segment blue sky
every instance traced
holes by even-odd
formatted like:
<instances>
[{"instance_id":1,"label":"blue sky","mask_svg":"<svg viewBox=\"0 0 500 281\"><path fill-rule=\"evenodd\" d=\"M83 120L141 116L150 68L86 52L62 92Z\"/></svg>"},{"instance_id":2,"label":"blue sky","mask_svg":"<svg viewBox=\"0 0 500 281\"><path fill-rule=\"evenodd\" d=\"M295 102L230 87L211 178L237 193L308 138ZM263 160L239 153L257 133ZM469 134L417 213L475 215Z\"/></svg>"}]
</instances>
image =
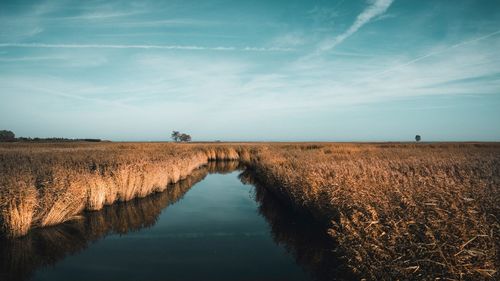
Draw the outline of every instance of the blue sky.
<instances>
[{"instance_id":1,"label":"blue sky","mask_svg":"<svg viewBox=\"0 0 500 281\"><path fill-rule=\"evenodd\" d=\"M255 1L11 1L0 3L0 129L11 129L19 136L98 138L117 140L166 140L173 129L191 133L193 140L384 141L412 140L417 133L425 140L469 140L500 141L500 0L413 1L407 0Z\"/></svg>"}]
</instances>

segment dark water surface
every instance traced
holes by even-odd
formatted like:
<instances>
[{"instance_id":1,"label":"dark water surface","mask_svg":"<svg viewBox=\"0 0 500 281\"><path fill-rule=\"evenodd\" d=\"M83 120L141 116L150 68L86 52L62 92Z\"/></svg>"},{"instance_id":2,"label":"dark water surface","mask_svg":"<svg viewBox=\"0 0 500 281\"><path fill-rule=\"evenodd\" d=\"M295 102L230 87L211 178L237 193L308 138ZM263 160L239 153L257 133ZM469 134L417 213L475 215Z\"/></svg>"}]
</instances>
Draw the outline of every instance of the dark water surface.
<instances>
[{"instance_id":1,"label":"dark water surface","mask_svg":"<svg viewBox=\"0 0 500 281\"><path fill-rule=\"evenodd\" d=\"M186 180L171 186L165 192L139 199L106 207L102 211L86 213L82 219L51 228L32 231L28 236L20 240L0 242L0 280L252 280L328 280L341 276L332 243L320 228L301 218L279 203L262 187L242 183L253 182L250 173L234 171L238 164L226 163L211 166L199 170Z\"/></svg>"}]
</instances>

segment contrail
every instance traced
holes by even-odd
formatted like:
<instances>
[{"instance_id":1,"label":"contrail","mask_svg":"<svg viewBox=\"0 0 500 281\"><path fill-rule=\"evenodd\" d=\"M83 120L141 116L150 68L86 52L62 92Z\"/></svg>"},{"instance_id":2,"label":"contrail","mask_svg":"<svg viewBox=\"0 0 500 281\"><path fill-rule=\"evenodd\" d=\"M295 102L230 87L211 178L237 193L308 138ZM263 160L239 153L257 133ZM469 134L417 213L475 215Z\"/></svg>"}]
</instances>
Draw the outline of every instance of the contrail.
<instances>
[{"instance_id":1,"label":"contrail","mask_svg":"<svg viewBox=\"0 0 500 281\"><path fill-rule=\"evenodd\" d=\"M390 6L394 0L375 0L360 14L359 14L355 21L348 30L343 33L332 39L326 40L321 43L319 47L319 51L327 51L332 49L339 44L359 30L362 26L369 22L371 19L384 13Z\"/></svg>"},{"instance_id":2,"label":"contrail","mask_svg":"<svg viewBox=\"0 0 500 281\"><path fill-rule=\"evenodd\" d=\"M496 35L500 34L500 30L475 38L463 41L447 47L439 51L435 51L421 56L413 59L404 63L391 67L387 69L366 77L363 79L355 82L347 83L343 83L344 86L354 86L362 84L368 82L369 80L390 72L394 71L401 68L415 63L429 57L440 54L452 49L465 45L487 39Z\"/></svg>"},{"instance_id":3,"label":"contrail","mask_svg":"<svg viewBox=\"0 0 500 281\"><path fill-rule=\"evenodd\" d=\"M100 49L98 48L107 49L152 49L175 50L191 50L228 51L236 51L259 52L283 52L294 51L294 49L288 48L281 48L273 47L269 48L255 47L244 47L242 48L221 46L215 47L180 45L127 45L105 44L56 44L34 43L0 43L0 47L7 47L30 48L91 48Z\"/></svg>"},{"instance_id":4,"label":"contrail","mask_svg":"<svg viewBox=\"0 0 500 281\"><path fill-rule=\"evenodd\" d=\"M447 47L441 50L432 52L421 56L409 61L399 65L390 68L381 72L377 73L370 77L371 78L381 75L415 63L429 57L443 53L451 49L452 49L465 45L483 40L489 38L498 34L500 34L500 30L497 30L497 31L487 34L483 36L468 40L463 41Z\"/></svg>"}]
</instances>

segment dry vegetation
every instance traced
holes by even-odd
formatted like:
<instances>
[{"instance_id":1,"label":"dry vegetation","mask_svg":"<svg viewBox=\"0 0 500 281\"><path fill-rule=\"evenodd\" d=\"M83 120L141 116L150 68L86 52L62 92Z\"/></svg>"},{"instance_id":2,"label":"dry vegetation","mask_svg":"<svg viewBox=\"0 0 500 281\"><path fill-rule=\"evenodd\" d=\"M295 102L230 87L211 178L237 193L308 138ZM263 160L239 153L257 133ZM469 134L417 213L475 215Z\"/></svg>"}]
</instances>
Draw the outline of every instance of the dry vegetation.
<instances>
[{"instance_id":1,"label":"dry vegetation","mask_svg":"<svg viewBox=\"0 0 500 281\"><path fill-rule=\"evenodd\" d=\"M273 186L276 193L297 208L307 210L319 219L329 223L329 234L336 239L348 259L348 263L354 271L369 279L393 279L432 280L436 277L467 280L488 279L498 277L499 258L500 164L500 146L493 144L442 144L438 145L386 144L374 145L338 144L334 145L309 145L273 147L262 150L256 160L255 168L259 179L265 180L268 186Z\"/></svg>"},{"instance_id":2,"label":"dry vegetation","mask_svg":"<svg viewBox=\"0 0 500 281\"><path fill-rule=\"evenodd\" d=\"M240 147L219 146L215 148L201 145L197 146L169 144L83 144L3 144L0 149L0 219L3 232L6 236L15 237L25 235L31 227L55 225L76 218L84 210L100 210L105 205L109 205L117 201L128 201L137 197L141 198L155 192L164 191L168 183L174 183L185 178L193 171L211 160L220 159L238 159Z\"/></svg>"},{"instance_id":3,"label":"dry vegetation","mask_svg":"<svg viewBox=\"0 0 500 281\"><path fill-rule=\"evenodd\" d=\"M498 215L500 211L500 145L494 144L193 144L186 145L165 144L5 144L0 146L0 217L4 235L15 237L25 235L30 228L56 224L75 218L84 210L97 210L116 201L125 201L164 190L168 183L177 182L212 159L241 159L276 196L300 211L309 213L324 224L330 236L337 242L351 269L362 277L370 279L422 279L447 278L459 280L492 279L498 277L500 245Z\"/></svg>"}]
</instances>

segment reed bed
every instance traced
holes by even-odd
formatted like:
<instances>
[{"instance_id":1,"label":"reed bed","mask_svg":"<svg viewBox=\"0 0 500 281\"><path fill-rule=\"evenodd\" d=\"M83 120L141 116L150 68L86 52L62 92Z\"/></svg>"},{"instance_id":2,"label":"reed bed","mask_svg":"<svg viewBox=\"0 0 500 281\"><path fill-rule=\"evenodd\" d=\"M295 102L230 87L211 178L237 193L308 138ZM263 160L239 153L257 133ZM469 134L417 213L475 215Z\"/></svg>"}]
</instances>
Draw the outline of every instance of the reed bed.
<instances>
[{"instance_id":1,"label":"reed bed","mask_svg":"<svg viewBox=\"0 0 500 281\"><path fill-rule=\"evenodd\" d=\"M243 147L222 145L215 146L167 144L82 144L5 144L0 147L0 220L3 232L6 236L15 237L26 235L30 228L48 226L79 218L79 214L85 210L95 211L118 201L126 201L147 196L152 193L164 191L168 184L177 182L185 178L198 168L213 160L231 160L238 159Z\"/></svg>"},{"instance_id":2,"label":"reed bed","mask_svg":"<svg viewBox=\"0 0 500 281\"><path fill-rule=\"evenodd\" d=\"M297 209L307 211L325 224L331 237L335 239L344 253L351 270L362 277L372 280L432 280L436 279L469 280L494 279L498 277L499 260L500 168L500 146L496 144L337 144L333 145L287 145L278 149L271 147L261 150L251 166L256 172L258 179L265 181L274 193Z\"/></svg>"},{"instance_id":3,"label":"reed bed","mask_svg":"<svg viewBox=\"0 0 500 281\"><path fill-rule=\"evenodd\" d=\"M117 201L126 201L166 189L168 184L184 178L199 167L215 160L238 160L251 170L274 196L297 211L309 214L320 222L337 245L351 271L359 277L374 280L428 280L443 279L466 280L492 280L498 277L500 245L498 215L500 211L500 145L492 143L392 144L307 143L219 144L114 143L77 144L0 144L0 219L4 235L14 237L25 235L30 228L56 224L77 218L83 210L98 210Z\"/></svg>"}]
</instances>

